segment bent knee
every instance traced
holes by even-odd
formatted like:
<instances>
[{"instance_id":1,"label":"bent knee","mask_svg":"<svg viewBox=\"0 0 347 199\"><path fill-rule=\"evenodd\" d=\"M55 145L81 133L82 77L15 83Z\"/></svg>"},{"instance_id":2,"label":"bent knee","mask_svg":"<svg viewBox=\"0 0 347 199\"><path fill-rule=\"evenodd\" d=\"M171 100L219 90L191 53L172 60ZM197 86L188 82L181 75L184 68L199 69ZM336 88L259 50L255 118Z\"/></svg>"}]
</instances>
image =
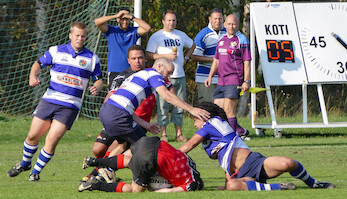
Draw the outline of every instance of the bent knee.
<instances>
[{"instance_id":1,"label":"bent knee","mask_svg":"<svg viewBox=\"0 0 347 199\"><path fill-rule=\"evenodd\" d=\"M247 185L245 181L238 179L231 179L230 181L229 179L226 185L227 190L234 191L244 190L248 190L247 187Z\"/></svg>"},{"instance_id":2,"label":"bent knee","mask_svg":"<svg viewBox=\"0 0 347 199\"><path fill-rule=\"evenodd\" d=\"M294 170L297 166L297 162L296 161L286 157L283 157L283 158L280 164L281 164L281 166L284 171L290 171Z\"/></svg>"},{"instance_id":3,"label":"bent knee","mask_svg":"<svg viewBox=\"0 0 347 199\"><path fill-rule=\"evenodd\" d=\"M93 147L93 153L95 157L99 158L103 158L106 152L108 147L105 145L98 143L99 144L95 143Z\"/></svg>"}]
</instances>

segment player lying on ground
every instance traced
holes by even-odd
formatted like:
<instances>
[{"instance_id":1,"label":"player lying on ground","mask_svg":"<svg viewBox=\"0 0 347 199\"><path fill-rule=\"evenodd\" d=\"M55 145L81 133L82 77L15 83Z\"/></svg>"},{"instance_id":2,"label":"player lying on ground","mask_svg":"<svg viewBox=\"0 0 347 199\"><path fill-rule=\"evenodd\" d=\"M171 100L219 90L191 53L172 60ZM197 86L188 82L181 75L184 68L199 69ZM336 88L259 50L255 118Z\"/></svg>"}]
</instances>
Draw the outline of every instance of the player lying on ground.
<instances>
[{"instance_id":1,"label":"player lying on ground","mask_svg":"<svg viewBox=\"0 0 347 199\"><path fill-rule=\"evenodd\" d=\"M283 173L288 172L295 178L302 180L311 188L335 188L335 185L330 183L320 182L311 177L300 163L287 157L279 156L264 157L260 153L252 152L249 148L232 129L228 123L226 115L223 109L216 105L210 102L204 102L199 105L199 108L206 110L210 113L210 119L206 120L202 120L194 117L194 125L198 130L191 138L190 140L179 148L183 152L187 153L197 146L201 142L206 152L211 159L218 159L220 165L226 173L226 190L258 190L256 191L266 190L295 189L295 185L291 183L289 184L265 184L267 179L275 178Z\"/></svg>"},{"instance_id":2,"label":"player lying on ground","mask_svg":"<svg viewBox=\"0 0 347 199\"><path fill-rule=\"evenodd\" d=\"M177 192L201 190L203 187L203 182L200 177L200 173L196 170L195 162L188 156L184 153L176 149L166 142L161 140L157 137L143 137L131 145L130 149L123 154L108 158L96 158L88 157L84 159L82 168L86 168L90 166L102 166L109 167L115 170L125 168L130 168L132 172L133 176L132 184L127 184L123 182L109 183L97 180L97 178L93 176L87 182L83 183L78 187L78 191L91 190L97 190L109 192L141 192L145 191L150 181L150 178L157 172L167 180L175 187L171 188L165 188L155 191L158 192Z\"/></svg>"}]
</instances>

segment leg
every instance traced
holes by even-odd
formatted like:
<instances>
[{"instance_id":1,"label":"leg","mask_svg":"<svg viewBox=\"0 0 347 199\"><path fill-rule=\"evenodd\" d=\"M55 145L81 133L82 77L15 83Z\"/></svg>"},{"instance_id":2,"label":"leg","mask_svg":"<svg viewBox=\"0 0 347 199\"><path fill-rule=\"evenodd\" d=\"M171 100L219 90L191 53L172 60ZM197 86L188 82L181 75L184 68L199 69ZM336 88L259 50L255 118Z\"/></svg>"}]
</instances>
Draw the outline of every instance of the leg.
<instances>
[{"instance_id":1,"label":"leg","mask_svg":"<svg viewBox=\"0 0 347 199\"><path fill-rule=\"evenodd\" d=\"M44 146L41 151L38 157L38 159L34 168L29 177L30 182L31 181L35 181L39 180L39 176L38 175L54 155L55 149L59 141L65 134L67 130L67 129L66 125L54 119L52 122L51 127L46 137L46 141Z\"/></svg>"},{"instance_id":2,"label":"leg","mask_svg":"<svg viewBox=\"0 0 347 199\"><path fill-rule=\"evenodd\" d=\"M34 116L33 118L29 132L25 140L29 145L37 145L42 136L48 131L51 125L51 121L49 120L43 120L39 118Z\"/></svg>"},{"instance_id":3,"label":"leg","mask_svg":"<svg viewBox=\"0 0 347 199\"><path fill-rule=\"evenodd\" d=\"M184 110L181 108L173 107L172 109L171 118L171 122L175 124L176 136L176 141L187 141L187 139L183 136L182 131L183 118ZM176 78L171 80L171 81L173 85L177 96L183 101L185 101L186 97L186 78L184 77L180 78Z\"/></svg>"},{"instance_id":4,"label":"leg","mask_svg":"<svg viewBox=\"0 0 347 199\"><path fill-rule=\"evenodd\" d=\"M273 156L265 159L264 164L264 169L269 178L273 178L278 176L285 172L291 172L295 170L298 166L297 162L289 158L281 156Z\"/></svg>"},{"instance_id":5,"label":"leg","mask_svg":"<svg viewBox=\"0 0 347 199\"><path fill-rule=\"evenodd\" d=\"M213 102L212 96L213 96L214 89L216 88L216 84L211 84L208 88L203 84L205 83L197 83L198 96L198 100L199 104L202 102L206 101L209 102Z\"/></svg>"},{"instance_id":6,"label":"leg","mask_svg":"<svg viewBox=\"0 0 347 199\"><path fill-rule=\"evenodd\" d=\"M9 178L10 177L14 177L18 175L20 173L27 170L31 169L31 164L33 155L35 154L39 146L39 141L41 138L48 130L50 128L51 122L50 120L43 120L39 118L34 116L32 120L32 121L29 132L24 142L22 162L20 164L16 164L8 173Z\"/></svg>"},{"instance_id":7,"label":"leg","mask_svg":"<svg viewBox=\"0 0 347 199\"><path fill-rule=\"evenodd\" d=\"M158 96L157 99L157 121L161 129L162 135L162 139L166 139L163 141L168 141L167 136L166 127L169 123L168 113L169 109L169 105L162 97Z\"/></svg>"}]
</instances>

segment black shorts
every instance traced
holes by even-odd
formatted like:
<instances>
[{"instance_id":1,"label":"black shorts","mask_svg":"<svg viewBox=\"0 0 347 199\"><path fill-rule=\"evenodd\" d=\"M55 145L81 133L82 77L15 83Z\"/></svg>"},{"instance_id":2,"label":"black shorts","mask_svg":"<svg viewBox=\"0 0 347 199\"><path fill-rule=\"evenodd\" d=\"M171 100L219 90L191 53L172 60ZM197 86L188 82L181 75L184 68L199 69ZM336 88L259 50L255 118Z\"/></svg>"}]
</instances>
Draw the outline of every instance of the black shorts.
<instances>
[{"instance_id":1,"label":"black shorts","mask_svg":"<svg viewBox=\"0 0 347 199\"><path fill-rule=\"evenodd\" d=\"M133 179L135 183L141 186L146 187L150 181L151 176L152 176L156 173L158 149L160 144L160 139L157 137L142 137L130 147L133 156L128 165L131 170L133 175Z\"/></svg>"},{"instance_id":2,"label":"black shorts","mask_svg":"<svg viewBox=\"0 0 347 199\"><path fill-rule=\"evenodd\" d=\"M108 135L104 129L103 129L101 133L98 136L95 141L96 142L101 143L109 147L114 142L115 138L111 136Z\"/></svg>"}]
</instances>

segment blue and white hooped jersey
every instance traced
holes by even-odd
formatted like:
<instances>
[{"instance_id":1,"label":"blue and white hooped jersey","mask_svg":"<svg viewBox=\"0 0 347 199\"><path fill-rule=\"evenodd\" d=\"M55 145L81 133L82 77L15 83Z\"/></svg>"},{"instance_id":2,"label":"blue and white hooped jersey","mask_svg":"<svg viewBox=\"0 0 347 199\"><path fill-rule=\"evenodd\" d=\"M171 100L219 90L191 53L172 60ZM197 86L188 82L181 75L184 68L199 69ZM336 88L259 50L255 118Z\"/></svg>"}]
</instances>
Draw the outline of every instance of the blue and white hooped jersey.
<instances>
[{"instance_id":1,"label":"blue and white hooped jersey","mask_svg":"<svg viewBox=\"0 0 347 199\"><path fill-rule=\"evenodd\" d=\"M157 87L161 86L165 86L165 81L161 74L156 71L155 69L151 68L147 68L135 73L127 78L115 92L115 93L105 102L121 108L127 111L131 116L139 105L149 96L154 92Z\"/></svg>"},{"instance_id":2,"label":"blue and white hooped jersey","mask_svg":"<svg viewBox=\"0 0 347 199\"><path fill-rule=\"evenodd\" d=\"M43 99L49 102L79 110L81 108L83 92L87 85L91 76L95 80L102 75L99 58L92 52L85 48L81 51L77 53L75 52L70 43L67 44L50 47L48 51L42 56L39 59L42 68L51 65L50 73L51 77L48 89L43 96Z\"/></svg>"},{"instance_id":3,"label":"blue and white hooped jersey","mask_svg":"<svg viewBox=\"0 0 347 199\"><path fill-rule=\"evenodd\" d=\"M216 54L215 53L218 41L225 35L226 35L226 29L223 27L217 34L217 32L213 30L212 26L209 22L209 25L200 31L196 36L194 41L196 45L196 47L193 53L193 55L212 57ZM199 83L204 83L207 78L209 74L212 62L198 62L197 64L196 77L195 81ZM212 79L212 84L217 84L218 79L218 75L216 74Z\"/></svg>"},{"instance_id":4,"label":"blue and white hooped jersey","mask_svg":"<svg viewBox=\"0 0 347 199\"><path fill-rule=\"evenodd\" d=\"M230 126L228 122L224 120L219 117L214 117L206 121L206 122L200 130L195 133L205 138L202 144L206 152L211 159L218 159L220 165L224 170L226 172L230 175L230 164L232 153L234 148L244 148L249 149L247 145L243 142Z\"/></svg>"}]
</instances>

